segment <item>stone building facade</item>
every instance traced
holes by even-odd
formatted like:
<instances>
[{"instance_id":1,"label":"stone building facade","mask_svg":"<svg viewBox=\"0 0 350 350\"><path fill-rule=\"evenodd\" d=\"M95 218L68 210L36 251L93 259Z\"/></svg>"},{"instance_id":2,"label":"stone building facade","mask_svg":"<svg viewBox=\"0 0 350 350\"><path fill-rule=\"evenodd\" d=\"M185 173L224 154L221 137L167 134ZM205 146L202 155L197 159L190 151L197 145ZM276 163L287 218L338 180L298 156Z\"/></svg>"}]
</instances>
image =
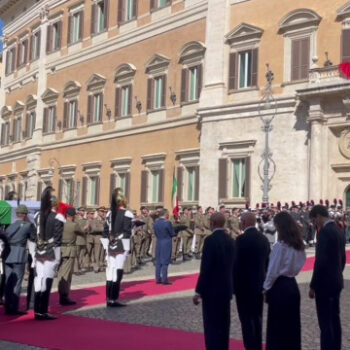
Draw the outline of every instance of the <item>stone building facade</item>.
<instances>
[{"instance_id":1,"label":"stone building facade","mask_svg":"<svg viewBox=\"0 0 350 350\"><path fill-rule=\"evenodd\" d=\"M57 0L28 1L0 0L0 17L5 21L2 83L0 92L1 124L0 172L0 199L11 189L16 189L22 198L35 201L46 184L53 183L61 199L74 204L91 206L108 205L111 187L122 186L133 209L143 204L153 207L160 204L170 207L173 173L178 178L180 204L244 206L247 201L254 205L262 199L261 181L258 170L265 143L261 117L274 117L270 145L276 169L268 201L300 201L338 198L346 202L350 183L350 131L349 124L350 102L350 83L339 74L338 63L350 60L350 2L336 0L332 2L314 1L306 9L303 1L219 0ZM275 101L272 106L263 107L261 101L265 84L266 62L274 73L273 90Z\"/></svg>"}]
</instances>

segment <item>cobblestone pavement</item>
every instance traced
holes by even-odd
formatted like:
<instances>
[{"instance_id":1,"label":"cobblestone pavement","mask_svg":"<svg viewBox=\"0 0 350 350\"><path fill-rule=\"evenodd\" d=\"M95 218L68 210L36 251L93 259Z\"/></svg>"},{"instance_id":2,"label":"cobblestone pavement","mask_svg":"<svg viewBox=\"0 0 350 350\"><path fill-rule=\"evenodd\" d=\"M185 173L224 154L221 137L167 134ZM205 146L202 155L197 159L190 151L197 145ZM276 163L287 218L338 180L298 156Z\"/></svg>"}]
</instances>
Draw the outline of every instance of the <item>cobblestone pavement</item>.
<instances>
[{"instance_id":1,"label":"cobblestone pavement","mask_svg":"<svg viewBox=\"0 0 350 350\"><path fill-rule=\"evenodd\" d=\"M47 350L43 348L34 347L26 345L15 343L0 341L0 349L3 350Z\"/></svg>"}]
</instances>

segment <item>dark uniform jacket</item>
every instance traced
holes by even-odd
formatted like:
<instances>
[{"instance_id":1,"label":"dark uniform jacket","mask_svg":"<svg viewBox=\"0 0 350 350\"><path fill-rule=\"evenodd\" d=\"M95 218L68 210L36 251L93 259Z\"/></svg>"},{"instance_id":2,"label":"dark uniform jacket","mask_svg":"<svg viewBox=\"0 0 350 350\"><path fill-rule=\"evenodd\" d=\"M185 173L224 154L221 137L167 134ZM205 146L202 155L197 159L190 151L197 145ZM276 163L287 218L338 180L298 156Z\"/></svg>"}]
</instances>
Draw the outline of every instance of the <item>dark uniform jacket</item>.
<instances>
[{"instance_id":1,"label":"dark uniform jacket","mask_svg":"<svg viewBox=\"0 0 350 350\"><path fill-rule=\"evenodd\" d=\"M7 238L8 243L10 246L10 250L9 254L6 259L6 263L10 264L17 263L27 263L27 257L26 248L28 238L35 242L36 234L36 230L34 225L29 222L25 222L21 220L18 220L13 223L7 228L5 233Z\"/></svg>"},{"instance_id":2,"label":"dark uniform jacket","mask_svg":"<svg viewBox=\"0 0 350 350\"><path fill-rule=\"evenodd\" d=\"M328 296L336 296L344 288L343 275L343 271L346 263L345 246L345 238L333 220L324 226L318 234L316 248L316 257L313 274L310 286L315 292L316 294L320 294Z\"/></svg>"}]
</instances>

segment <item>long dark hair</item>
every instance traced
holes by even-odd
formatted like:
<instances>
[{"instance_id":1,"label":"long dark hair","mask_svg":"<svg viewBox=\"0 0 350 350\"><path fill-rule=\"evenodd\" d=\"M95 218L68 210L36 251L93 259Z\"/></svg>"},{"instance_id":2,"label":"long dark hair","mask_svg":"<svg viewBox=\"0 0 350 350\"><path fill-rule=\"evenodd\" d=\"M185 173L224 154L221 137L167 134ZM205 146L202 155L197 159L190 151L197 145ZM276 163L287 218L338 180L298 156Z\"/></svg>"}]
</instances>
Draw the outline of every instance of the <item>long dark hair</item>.
<instances>
[{"instance_id":1,"label":"long dark hair","mask_svg":"<svg viewBox=\"0 0 350 350\"><path fill-rule=\"evenodd\" d=\"M47 219L52 209L52 201L51 203L52 192L55 190L51 187L53 186L49 186L44 189L44 190L41 196L40 217L40 231L41 237L44 237L44 235L46 224Z\"/></svg>"},{"instance_id":2,"label":"long dark hair","mask_svg":"<svg viewBox=\"0 0 350 350\"><path fill-rule=\"evenodd\" d=\"M119 207L123 204L123 200L122 189L120 188L115 188L112 193L111 204L110 206L111 210L111 230L113 234L114 232L114 228L115 220Z\"/></svg>"},{"instance_id":3,"label":"long dark hair","mask_svg":"<svg viewBox=\"0 0 350 350\"><path fill-rule=\"evenodd\" d=\"M279 212L274 218L274 223L278 232L278 240L283 242L289 246L297 250L304 250L305 248L300 229L296 222L290 214L286 212Z\"/></svg>"}]
</instances>

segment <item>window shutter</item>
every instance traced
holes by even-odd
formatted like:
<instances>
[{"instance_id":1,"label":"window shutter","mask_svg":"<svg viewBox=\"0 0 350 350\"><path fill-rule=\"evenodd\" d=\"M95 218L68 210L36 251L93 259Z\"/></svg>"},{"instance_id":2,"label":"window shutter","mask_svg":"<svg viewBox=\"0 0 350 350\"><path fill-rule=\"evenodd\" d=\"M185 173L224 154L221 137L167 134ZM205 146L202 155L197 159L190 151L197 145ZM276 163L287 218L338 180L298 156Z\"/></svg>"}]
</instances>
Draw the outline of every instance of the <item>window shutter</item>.
<instances>
[{"instance_id":1,"label":"window shutter","mask_svg":"<svg viewBox=\"0 0 350 350\"><path fill-rule=\"evenodd\" d=\"M137 18L138 6L138 0L134 0L133 3L133 18Z\"/></svg>"},{"instance_id":2,"label":"window shutter","mask_svg":"<svg viewBox=\"0 0 350 350\"><path fill-rule=\"evenodd\" d=\"M194 198L196 202L197 201L199 200L199 182L200 168L201 167L197 166L195 168L195 194Z\"/></svg>"},{"instance_id":3,"label":"window shutter","mask_svg":"<svg viewBox=\"0 0 350 350\"><path fill-rule=\"evenodd\" d=\"M250 199L250 158L248 157L246 158L245 159L245 180L244 195L247 201L251 200Z\"/></svg>"},{"instance_id":4,"label":"window shutter","mask_svg":"<svg viewBox=\"0 0 350 350\"><path fill-rule=\"evenodd\" d=\"M61 179L59 180L58 189L58 198L61 202L63 199L62 200L63 189L63 180ZM67 198L64 199L67 200Z\"/></svg>"},{"instance_id":5,"label":"window shutter","mask_svg":"<svg viewBox=\"0 0 350 350\"><path fill-rule=\"evenodd\" d=\"M39 180L37 184L37 201L41 201L41 196L43 189L42 190L43 186L43 183Z\"/></svg>"},{"instance_id":6,"label":"window shutter","mask_svg":"<svg viewBox=\"0 0 350 350\"><path fill-rule=\"evenodd\" d=\"M227 159L223 158L219 160L219 200L227 198Z\"/></svg>"},{"instance_id":7,"label":"window shutter","mask_svg":"<svg viewBox=\"0 0 350 350\"><path fill-rule=\"evenodd\" d=\"M258 85L257 81L258 79L258 49L253 49L252 52L252 77L251 86L253 86L254 87Z\"/></svg>"},{"instance_id":8,"label":"window shutter","mask_svg":"<svg viewBox=\"0 0 350 350\"><path fill-rule=\"evenodd\" d=\"M149 171L145 170L141 172L141 203L147 203L148 201L148 172Z\"/></svg>"},{"instance_id":9,"label":"window shutter","mask_svg":"<svg viewBox=\"0 0 350 350\"><path fill-rule=\"evenodd\" d=\"M99 205L100 201L100 177L97 177L96 184L96 190L95 194L96 192L95 204L98 205Z\"/></svg>"},{"instance_id":10,"label":"window shutter","mask_svg":"<svg viewBox=\"0 0 350 350\"><path fill-rule=\"evenodd\" d=\"M7 49L6 56L6 61L5 74L8 75L9 73L9 52Z\"/></svg>"},{"instance_id":11,"label":"window shutter","mask_svg":"<svg viewBox=\"0 0 350 350\"><path fill-rule=\"evenodd\" d=\"M166 87L167 83L167 76L165 75L163 75L162 80L162 92L161 105L162 107L166 107L166 97L167 85Z\"/></svg>"},{"instance_id":12,"label":"window shutter","mask_svg":"<svg viewBox=\"0 0 350 350\"><path fill-rule=\"evenodd\" d=\"M162 203L163 201L164 203L164 169L160 169L162 170L159 170L159 181L158 202Z\"/></svg>"},{"instance_id":13,"label":"window shutter","mask_svg":"<svg viewBox=\"0 0 350 350\"><path fill-rule=\"evenodd\" d=\"M68 127L68 117L70 113L69 112L69 102L65 102L64 104L64 108L63 125L63 129L67 129Z\"/></svg>"},{"instance_id":14,"label":"window shutter","mask_svg":"<svg viewBox=\"0 0 350 350\"><path fill-rule=\"evenodd\" d=\"M104 0L104 29L107 29L108 28L109 12L109 0Z\"/></svg>"},{"instance_id":15,"label":"window shutter","mask_svg":"<svg viewBox=\"0 0 350 350\"><path fill-rule=\"evenodd\" d=\"M67 41L68 45L72 43L72 34L73 20L73 16L74 15L70 14L68 20L68 26L67 37Z\"/></svg>"},{"instance_id":16,"label":"window shutter","mask_svg":"<svg viewBox=\"0 0 350 350\"><path fill-rule=\"evenodd\" d=\"M120 23L124 22L125 18L125 0L119 0L118 7L118 24L122 24Z\"/></svg>"},{"instance_id":17,"label":"window shutter","mask_svg":"<svg viewBox=\"0 0 350 350\"><path fill-rule=\"evenodd\" d=\"M87 181L88 181L87 177L83 177L82 186L82 205L84 205L84 207L87 203Z\"/></svg>"},{"instance_id":18,"label":"window shutter","mask_svg":"<svg viewBox=\"0 0 350 350\"><path fill-rule=\"evenodd\" d=\"M300 74L300 78L303 79L308 79L309 74L310 62L310 37L308 37L301 40L301 55Z\"/></svg>"},{"instance_id":19,"label":"window shutter","mask_svg":"<svg viewBox=\"0 0 350 350\"><path fill-rule=\"evenodd\" d=\"M26 125L25 129L26 137L29 137L31 135L30 124L30 113L27 113L26 116Z\"/></svg>"},{"instance_id":20,"label":"window shutter","mask_svg":"<svg viewBox=\"0 0 350 350\"><path fill-rule=\"evenodd\" d=\"M182 167L178 167L177 170L177 183L178 185L177 190L177 194L178 200L179 202L183 201L183 169Z\"/></svg>"},{"instance_id":21,"label":"window shutter","mask_svg":"<svg viewBox=\"0 0 350 350\"><path fill-rule=\"evenodd\" d=\"M93 95L89 95L88 98L88 106L87 119L87 123L88 125L92 123L92 115L93 109L94 97Z\"/></svg>"},{"instance_id":22,"label":"window shutter","mask_svg":"<svg viewBox=\"0 0 350 350\"><path fill-rule=\"evenodd\" d=\"M131 83L128 88L129 89L128 102L128 115L131 116L132 114L132 105L133 91L133 87Z\"/></svg>"},{"instance_id":23,"label":"window shutter","mask_svg":"<svg viewBox=\"0 0 350 350\"><path fill-rule=\"evenodd\" d=\"M28 61L28 39L26 39L23 43L24 51L25 49L24 58L24 63L25 65Z\"/></svg>"},{"instance_id":24,"label":"window shutter","mask_svg":"<svg viewBox=\"0 0 350 350\"><path fill-rule=\"evenodd\" d=\"M153 78L148 78L147 95L147 110L151 110L153 109L153 105L154 87L154 82Z\"/></svg>"},{"instance_id":25,"label":"window shutter","mask_svg":"<svg viewBox=\"0 0 350 350\"><path fill-rule=\"evenodd\" d=\"M121 117L121 88L116 88L115 93L115 116L116 118Z\"/></svg>"},{"instance_id":26,"label":"window shutter","mask_svg":"<svg viewBox=\"0 0 350 350\"><path fill-rule=\"evenodd\" d=\"M46 49L46 53L49 53L52 49L52 25L48 25L47 28L47 36Z\"/></svg>"},{"instance_id":27,"label":"window shutter","mask_svg":"<svg viewBox=\"0 0 350 350\"><path fill-rule=\"evenodd\" d=\"M22 43L18 44L17 53L18 51L17 58L16 67L18 68L20 65L20 60L21 52L23 48L21 47L22 45L20 44Z\"/></svg>"},{"instance_id":28,"label":"window shutter","mask_svg":"<svg viewBox=\"0 0 350 350\"><path fill-rule=\"evenodd\" d=\"M347 29L342 31L342 45L341 52L342 62L346 62L350 61L350 29Z\"/></svg>"},{"instance_id":29,"label":"window shutter","mask_svg":"<svg viewBox=\"0 0 350 350\"><path fill-rule=\"evenodd\" d=\"M156 9L156 0L151 0L150 3L150 9L151 11L155 9Z\"/></svg>"},{"instance_id":30,"label":"window shutter","mask_svg":"<svg viewBox=\"0 0 350 350\"><path fill-rule=\"evenodd\" d=\"M188 88L188 69L182 69L181 82L181 102L187 102Z\"/></svg>"},{"instance_id":31,"label":"window shutter","mask_svg":"<svg viewBox=\"0 0 350 350\"><path fill-rule=\"evenodd\" d=\"M75 100L75 104L74 119L74 128L78 127L77 126L78 110L78 100Z\"/></svg>"},{"instance_id":32,"label":"window shutter","mask_svg":"<svg viewBox=\"0 0 350 350\"><path fill-rule=\"evenodd\" d=\"M102 121L103 119L103 106L104 108L103 101L104 97L103 93L100 93L100 108L99 121Z\"/></svg>"},{"instance_id":33,"label":"window shutter","mask_svg":"<svg viewBox=\"0 0 350 350\"><path fill-rule=\"evenodd\" d=\"M49 112L48 108L44 108L43 123L43 131L44 133L48 132L48 118Z\"/></svg>"},{"instance_id":34,"label":"window shutter","mask_svg":"<svg viewBox=\"0 0 350 350\"><path fill-rule=\"evenodd\" d=\"M228 86L230 91L231 90L237 89L238 83L238 70L236 69L237 63L237 53L230 53L229 60L229 81Z\"/></svg>"},{"instance_id":35,"label":"window shutter","mask_svg":"<svg viewBox=\"0 0 350 350\"><path fill-rule=\"evenodd\" d=\"M37 51L38 49L37 53L36 58L39 58L40 57L41 43L41 32L39 29L38 34L38 44Z\"/></svg>"},{"instance_id":36,"label":"window shutter","mask_svg":"<svg viewBox=\"0 0 350 350\"><path fill-rule=\"evenodd\" d=\"M2 147L4 145L5 133L4 124L2 124L1 129L1 138L0 143Z\"/></svg>"},{"instance_id":37,"label":"window shutter","mask_svg":"<svg viewBox=\"0 0 350 350\"><path fill-rule=\"evenodd\" d=\"M30 37L30 44L29 57L30 62L33 58L33 33Z\"/></svg>"},{"instance_id":38,"label":"window shutter","mask_svg":"<svg viewBox=\"0 0 350 350\"><path fill-rule=\"evenodd\" d=\"M72 178L71 182L71 186L69 196L70 196L69 199L69 203L70 205L74 205L75 187L75 182Z\"/></svg>"},{"instance_id":39,"label":"window shutter","mask_svg":"<svg viewBox=\"0 0 350 350\"><path fill-rule=\"evenodd\" d=\"M91 35L95 34L96 32L96 15L97 5L94 3L91 8Z\"/></svg>"},{"instance_id":40,"label":"window shutter","mask_svg":"<svg viewBox=\"0 0 350 350\"><path fill-rule=\"evenodd\" d=\"M81 11L79 14L80 18L80 22L79 25L80 23L79 32L79 40L82 40L84 35L84 11Z\"/></svg>"},{"instance_id":41,"label":"window shutter","mask_svg":"<svg viewBox=\"0 0 350 350\"><path fill-rule=\"evenodd\" d=\"M60 21L59 20L57 29L58 33L58 45L56 49L61 49L62 39L62 21Z\"/></svg>"},{"instance_id":42,"label":"window shutter","mask_svg":"<svg viewBox=\"0 0 350 350\"><path fill-rule=\"evenodd\" d=\"M15 47L11 50L13 50L12 65L12 73L16 68L16 60L17 56L16 55L17 49Z\"/></svg>"},{"instance_id":43,"label":"window shutter","mask_svg":"<svg viewBox=\"0 0 350 350\"><path fill-rule=\"evenodd\" d=\"M112 200L112 193L116 186L115 179L115 173L112 173L110 176L110 204Z\"/></svg>"},{"instance_id":44,"label":"window shutter","mask_svg":"<svg viewBox=\"0 0 350 350\"><path fill-rule=\"evenodd\" d=\"M300 50L300 40L292 40L292 49L291 47L292 52L291 57L292 57L291 68L291 79L292 81L301 79L300 78Z\"/></svg>"},{"instance_id":45,"label":"window shutter","mask_svg":"<svg viewBox=\"0 0 350 350\"><path fill-rule=\"evenodd\" d=\"M125 175L125 196L128 202L130 202L130 174L128 171Z\"/></svg>"},{"instance_id":46,"label":"window shutter","mask_svg":"<svg viewBox=\"0 0 350 350\"><path fill-rule=\"evenodd\" d=\"M199 99L202 87L202 65L200 65L198 66L197 79L197 99Z\"/></svg>"},{"instance_id":47,"label":"window shutter","mask_svg":"<svg viewBox=\"0 0 350 350\"><path fill-rule=\"evenodd\" d=\"M53 130L51 131L55 132L56 128L56 116L57 118L56 114L57 110L56 112L56 106L54 106L53 109L54 118L53 119Z\"/></svg>"}]
</instances>

